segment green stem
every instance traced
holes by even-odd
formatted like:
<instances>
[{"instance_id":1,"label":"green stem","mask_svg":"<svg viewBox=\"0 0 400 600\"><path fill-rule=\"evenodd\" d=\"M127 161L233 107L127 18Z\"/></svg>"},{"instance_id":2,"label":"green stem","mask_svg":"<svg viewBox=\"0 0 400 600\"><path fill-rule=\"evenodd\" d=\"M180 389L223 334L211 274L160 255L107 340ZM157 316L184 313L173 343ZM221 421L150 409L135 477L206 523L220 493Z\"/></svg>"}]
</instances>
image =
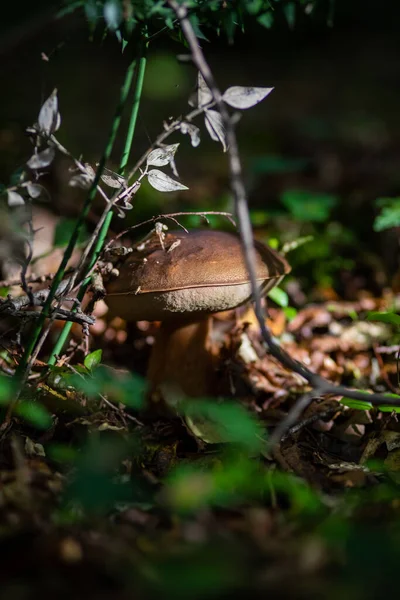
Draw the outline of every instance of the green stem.
<instances>
[{"instance_id":1,"label":"green stem","mask_svg":"<svg viewBox=\"0 0 400 600\"><path fill-rule=\"evenodd\" d=\"M133 139L135 131L141 95L143 87L144 77L147 59L146 54L148 43L146 38L143 38L139 48L139 57L137 72L137 76L135 88L135 95L133 102L130 120L123 153L121 159L119 172L122 176L128 162L132 146Z\"/></svg>"},{"instance_id":2,"label":"green stem","mask_svg":"<svg viewBox=\"0 0 400 600\"><path fill-rule=\"evenodd\" d=\"M133 60L128 67L124 82L121 88L120 97L106 146L84 204L66 249L64 253L63 258L54 278L50 291L25 350L19 365L15 372L16 379L24 380L31 355L35 348L41 334L43 326L46 320L50 315L52 303L56 295L59 286L64 276L66 267L71 257L77 242L81 230L85 222L97 191L97 187L100 181L102 173L106 164L110 157L122 116L122 110L127 98L131 85L135 69L136 60Z\"/></svg>"},{"instance_id":3,"label":"green stem","mask_svg":"<svg viewBox=\"0 0 400 600\"><path fill-rule=\"evenodd\" d=\"M123 174L129 158L136 126L139 106L142 93L144 77L146 65L146 52L148 44L146 37L143 37L139 47L139 58L135 70L135 89L130 119L124 148L120 163L119 173ZM88 265L86 272L90 271L96 262L100 254L104 244L113 215L112 211L110 210L99 233L92 257ZM56 357L61 354L63 347L66 342L72 326L72 322L66 322L49 359L48 364L53 365L56 361ZM90 282L90 277L87 277L81 284L77 297L80 302L83 298Z\"/></svg>"}]
</instances>

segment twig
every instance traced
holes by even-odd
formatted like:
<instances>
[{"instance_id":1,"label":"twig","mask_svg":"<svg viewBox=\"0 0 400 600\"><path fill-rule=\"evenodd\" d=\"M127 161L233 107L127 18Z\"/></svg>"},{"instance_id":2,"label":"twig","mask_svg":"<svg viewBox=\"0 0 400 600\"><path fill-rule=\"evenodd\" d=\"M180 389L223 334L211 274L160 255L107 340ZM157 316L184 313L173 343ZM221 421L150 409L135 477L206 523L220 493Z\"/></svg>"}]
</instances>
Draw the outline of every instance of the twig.
<instances>
[{"instance_id":1,"label":"twig","mask_svg":"<svg viewBox=\"0 0 400 600\"><path fill-rule=\"evenodd\" d=\"M187 115L182 118L177 118L168 124L164 124L164 131L160 133L154 142L143 154L129 173L126 180L130 181L146 160L151 151L156 148L162 146L163 142L173 133L179 130L184 122L191 122L196 117L203 113L204 111L213 107L217 103L213 100L212 102L197 108L188 113Z\"/></svg>"},{"instance_id":2,"label":"twig","mask_svg":"<svg viewBox=\"0 0 400 600\"><path fill-rule=\"evenodd\" d=\"M276 427L273 432L268 441L268 447L273 448L281 442L285 435L296 422L305 409L309 406L314 398L318 397L318 391L314 390L305 394L298 399L285 417Z\"/></svg>"},{"instance_id":3,"label":"twig","mask_svg":"<svg viewBox=\"0 0 400 600\"><path fill-rule=\"evenodd\" d=\"M241 238L245 261L251 283L253 303L255 312L261 331L262 337L271 354L285 366L301 375L313 387L312 395L333 394L366 401L378 406L383 403L400 406L400 396L393 397L388 395L363 392L336 385L311 371L301 363L295 360L277 344L265 322L265 316L260 294L256 282L254 251L254 243L251 224L242 172L242 168L233 120L230 116L214 77L201 49L189 19L187 7L184 3L180 4L175 0L168 0L169 5L173 8L180 22L182 30L190 49L194 63L202 75L210 90L221 115L226 132L226 140L228 148L228 157L230 173L230 182L235 202L235 211L238 218L238 225Z\"/></svg>"},{"instance_id":4,"label":"twig","mask_svg":"<svg viewBox=\"0 0 400 600\"><path fill-rule=\"evenodd\" d=\"M142 428L144 425L141 421L132 415L131 415L115 405L110 401L102 394L98 391L97 394L106 405L111 409L119 413L119 415L130 420ZM71 364L65 363L65 366L71 370L74 374L78 376L84 380L84 376L75 369Z\"/></svg>"},{"instance_id":5,"label":"twig","mask_svg":"<svg viewBox=\"0 0 400 600\"><path fill-rule=\"evenodd\" d=\"M207 217L212 215L226 217L236 228L236 224L233 218L231 213L227 212L217 211L183 212L179 212L166 214L162 214L158 215L132 226L121 232L112 239L109 243L106 248L107 249L117 240L124 236L129 232L133 230L146 224L153 223L162 219L169 219L175 222L187 232L186 228L185 228L174 218L180 216L198 216L204 219L209 224Z\"/></svg>"},{"instance_id":6,"label":"twig","mask_svg":"<svg viewBox=\"0 0 400 600\"><path fill-rule=\"evenodd\" d=\"M55 273L48 273L44 275L39 275L33 274L26 277L26 284L44 283L47 281L51 281L54 279ZM12 287L20 284L21 283L20 279L9 279L0 281L0 288L5 287ZM65 275L68 275L72 273L74 269L70 269L66 270Z\"/></svg>"}]
</instances>

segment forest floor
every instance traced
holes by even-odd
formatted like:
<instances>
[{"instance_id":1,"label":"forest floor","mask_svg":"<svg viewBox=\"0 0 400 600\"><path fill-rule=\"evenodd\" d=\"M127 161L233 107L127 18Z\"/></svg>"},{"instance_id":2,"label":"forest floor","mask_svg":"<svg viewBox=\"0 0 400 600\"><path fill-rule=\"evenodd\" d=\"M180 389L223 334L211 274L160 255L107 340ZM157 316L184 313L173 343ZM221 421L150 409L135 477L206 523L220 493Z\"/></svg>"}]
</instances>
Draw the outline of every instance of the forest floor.
<instances>
[{"instance_id":1,"label":"forest floor","mask_svg":"<svg viewBox=\"0 0 400 600\"><path fill-rule=\"evenodd\" d=\"M105 401L95 394L63 388L37 367L36 393L52 415L51 425L40 431L15 418L1 433L0 500L1 598L14 600L55 596L59 598L219 598L252 597L333 598L343 594L362 599L383 597L391 588L399 560L400 504L398 490L400 463L400 426L396 412L383 407L382 411L338 397L316 397L274 452L263 451L267 435L308 388L302 378L286 370L263 350L251 310L243 310L219 315L214 319L215 342L221 367L236 394L235 405L246 407L242 414L221 413L236 425L244 414L256 416L248 423L244 417L235 443L214 443L202 420L195 425L180 416L142 420L140 412L116 402L111 389ZM398 391L398 336L390 324L365 319L368 312L392 309L397 299L391 295L378 299L362 293L356 302L331 301L307 305L289 322L283 309L270 308L270 327L287 352L332 381L368 390L392 392ZM113 320L95 340L105 362L145 364L157 326L140 323L125 333L125 323ZM258 425L262 444L254 445Z\"/></svg>"}]
</instances>

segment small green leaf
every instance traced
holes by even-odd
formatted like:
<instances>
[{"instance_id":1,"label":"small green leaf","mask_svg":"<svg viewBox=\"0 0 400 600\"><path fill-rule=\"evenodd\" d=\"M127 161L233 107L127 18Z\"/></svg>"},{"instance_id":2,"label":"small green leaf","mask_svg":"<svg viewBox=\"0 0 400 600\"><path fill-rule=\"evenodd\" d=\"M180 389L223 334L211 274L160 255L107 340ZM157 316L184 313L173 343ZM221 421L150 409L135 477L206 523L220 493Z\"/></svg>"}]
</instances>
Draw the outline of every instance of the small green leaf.
<instances>
[{"instance_id":1,"label":"small green leaf","mask_svg":"<svg viewBox=\"0 0 400 600\"><path fill-rule=\"evenodd\" d=\"M97 349L85 357L84 361L84 365L89 371L93 371L100 363L102 358L102 349Z\"/></svg>"},{"instance_id":2,"label":"small green leaf","mask_svg":"<svg viewBox=\"0 0 400 600\"><path fill-rule=\"evenodd\" d=\"M288 295L285 291L278 287L274 287L276 288L272 288L268 294L268 297L281 307L284 308L288 307L289 301Z\"/></svg>"},{"instance_id":3,"label":"small green leaf","mask_svg":"<svg viewBox=\"0 0 400 600\"><path fill-rule=\"evenodd\" d=\"M360 400L352 399L343 397L340 401L340 403L349 408L355 409L358 410L369 410L373 408L371 403L362 401Z\"/></svg>"},{"instance_id":4,"label":"small green leaf","mask_svg":"<svg viewBox=\"0 0 400 600\"><path fill-rule=\"evenodd\" d=\"M294 307L289 306L284 308L284 313L286 317L286 318L289 322L292 320L297 316L298 312Z\"/></svg>"},{"instance_id":5,"label":"small green leaf","mask_svg":"<svg viewBox=\"0 0 400 600\"><path fill-rule=\"evenodd\" d=\"M379 232L391 228L400 226L400 197L395 197L393 198L380 198L376 200L377 206L382 207L380 214L375 218L374 225L374 230Z\"/></svg>"},{"instance_id":6,"label":"small green leaf","mask_svg":"<svg viewBox=\"0 0 400 600\"><path fill-rule=\"evenodd\" d=\"M15 410L15 414L20 417L26 421L31 425L39 429L47 429L51 426L52 422L51 416L45 407L37 402L27 401L22 401L17 404Z\"/></svg>"},{"instance_id":7,"label":"small green leaf","mask_svg":"<svg viewBox=\"0 0 400 600\"><path fill-rule=\"evenodd\" d=\"M399 412L400 414L400 406L386 405L380 405L378 408L379 411L383 412L387 412L391 413L394 412L398 414Z\"/></svg>"},{"instance_id":8,"label":"small green leaf","mask_svg":"<svg viewBox=\"0 0 400 600\"><path fill-rule=\"evenodd\" d=\"M400 325L400 315L392 312L380 312L370 311L367 315L367 320L374 321L378 321L395 325Z\"/></svg>"},{"instance_id":9,"label":"small green leaf","mask_svg":"<svg viewBox=\"0 0 400 600\"><path fill-rule=\"evenodd\" d=\"M323 222L327 221L330 215L331 209L335 207L337 203L337 198L332 195L319 193L303 190L287 190L281 195L281 200L285 207L291 214L294 219L300 221L306 221Z\"/></svg>"},{"instance_id":10,"label":"small green leaf","mask_svg":"<svg viewBox=\"0 0 400 600\"><path fill-rule=\"evenodd\" d=\"M285 6L283 8L285 15L287 21L290 29L293 29L295 24L296 14L296 7L294 2L290 2Z\"/></svg>"},{"instance_id":11,"label":"small green leaf","mask_svg":"<svg viewBox=\"0 0 400 600\"><path fill-rule=\"evenodd\" d=\"M219 403L215 400L197 400L194 402L184 402L179 409L183 412L188 427L194 435L207 443L235 443L247 448L250 451L255 451L260 448L263 442L263 431L259 422L241 405L230 402Z\"/></svg>"},{"instance_id":12,"label":"small green leaf","mask_svg":"<svg viewBox=\"0 0 400 600\"><path fill-rule=\"evenodd\" d=\"M274 20L273 16L271 12L267 12L257 18L258 23L269 30L272 27Z\"/></svg>"}]
</instances>

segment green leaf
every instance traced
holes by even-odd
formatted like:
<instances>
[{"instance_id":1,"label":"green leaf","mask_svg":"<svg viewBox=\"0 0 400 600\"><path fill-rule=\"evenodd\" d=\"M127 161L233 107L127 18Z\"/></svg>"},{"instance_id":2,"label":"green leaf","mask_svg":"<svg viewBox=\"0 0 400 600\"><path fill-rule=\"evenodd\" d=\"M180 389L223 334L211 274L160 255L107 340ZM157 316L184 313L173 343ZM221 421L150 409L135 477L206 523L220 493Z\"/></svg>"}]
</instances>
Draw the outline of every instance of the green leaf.
<instances>
[{"instance_id":1,"label":"green leaf","mask_svg":"<svg viewBox=\"0 0 400 600\"><path fill-rule=\"evenodd\" d=\"M122 8L120 2L117 0L108 0L104 5L103 11L103 15L108 28L114 32L118 28L122 21Z\"/></svg>"},{"instance_id":2,"label":"green leaf","mask_svg":"<svg viewBox=\"0 0 400 600\"><path fill-rule=\"evenodd\" d=\"M359 400L347 398L343 397L340 401L340 403L349 408L350 408L358 410L369 410L373 408L372 404L368 402L366 402Z\"/></svg>"},{"instance_id":3,"label":"green leaf","mask_svg":"<svg viewBox=\"0 0 400 600\"><path fill-rule=\"evenodd\" d=\"M294 2L290 2L285 6L283 8L285 15L286 19L290 29L293 29L295 25L296 13L296 7Z\"/></svg>"},{"instance_id":4,"label":"green leaf","mask_svg":"<svg viewBox=\"0 0 400 600\"><path fill-rule=\"evenodd\" d=\"M235 443L243 446L252 452L259 450L263 443L263 430L259 422L245 409L241 405L230 402L218 403L217 400L197 400L192 402L186 401L182 403L178 410L183 413L187 424L192 433L207 443Z\"/></svg>"},{"instance_id":5,"label":"green leaf","mask_svg":"<svg viewBox=\"0 0 400 600\"><path fill-rule=\"evenodd\" d=\"M284 313L288 321L290 321L292 320L297 316L298 312L294 307L289 306L284 308Z\"/></svg>"},{"instance_id":6,"label":"green leaf","mask_svg":"<svg viewBox=\"0 0 400 600\"><path fill-rule=\"evenodd\" d=\"M379 411L383 412L387 412L391 413L394 412L398 414L399 412L400 414L400 406L386 405L380 405L378 408Z\"/></svg>"},{"instance_id":7,"label":"green leaf","mask_svg":"<svg viewBox=\"0 0 400 600\"><path fill-rule=\"evenodd\" d=\"M288 307L289 301L288 295L285 291L278 287L274 287L276 288L272 288L268 294L268 297L281 307L283 308Z\"/></svg>"},{"instance_id":8,"label":"green leaf","mask_svg":"<svg viewBox=\"0 0 400 600\"><path fill-rule=\"evenodd\" d=\"M335 207L337 203L337 197L332 195L316 193L304 190L287 190L281 195L281 200L285 207L291 214L294 219L300 221L306 221L323 222L327 221L330 215L331 209Z\"/></svg>"},{"instance_id":9,"label":"green leaf","mask_svg":"<svg viewBox=\"0 0 400 600\"><path fill-rule=\"evenodd\" d=\"M381 213L375 218L374 225L374 230L379 232L391 228L400 226L400 197L396 197L394 198L381 198L377 199L376 204L382 208Z\"/></svg>"},{"instance_id":10,"label":"green leaf","mask_svg":"<svg viewBox=\"0 0 400 600\"><path fill-rule=\"evenodd\" d=\"M380 312L370 311L367 315L367 320L372 321L378 321L395 325L400 325L400 315L392 312Z\"/></svg>"},{"instance_id":11,"label":"green leaf","mask_svg":"<svg viewBox=\"0 0 400 600\"><path fill-rule=\"evenodd\" d=\"M295 158L291 158L278 155L261 155L251 159L250 167L253 172L257 174L270 174L293 173L301 172L303 170L308 166L309 162L307 159Z\"/></svg>"},{"instance_id":12,"label":"green leaf","mask_svg":"<svg viewBox=\"0 0 400 600\"><path fill-rule=\"evenodd\" d=\"M269 30L272 27L274 20L273 14L271 12L267 12L257 18L258 23Z\"/></svg>"},{"instance_id":13,"label":"green leaf","mask_svg":"<svg viewBox=\"0 0 400 600\"><path fill-rule=\"evenodd\" d=\"M29 401L20 401L15 408L15 414L20 417L26 421L31 425L39 429L47 429L51 426L52 422L51 416L45 407L37 402Z\"/></svg>"},{"instance_id":14,"label":"green leaf","mask_svg":"<svg viewBox=\"0 0 400 600\"><path fill-rule=\"evenodd\" d=\"M121 403L137 410L143 407L147 385L144 379L134 374L118 373L100 364L90 376L83 377L78 375L72 375L69 380L70 384L90 397L94 397L100 393L108 396L111 401Z\"/></svg>"},{"instance_id":15,"label":"green leaf","mask_svg":"<svg viewBox=\"0 0 400 600\"><path fill-rule=\"evenodd\" d=\"M76 222L74 219L62 219L57 225L55 231L53 243L55 247L65 247L69 242L73 232L75 228ZM88 236L87 230L83 227L80 232L77 243L80 244L84 243Z\"/></svg>"},{"instance_id":16,"label":"green leaf","mask_svg":"<svg viewBox=\"0 0 400 600\"><path fill-rule=\"evenodd\" d=\"M85 357L84 361L84 365L89 371L93 371L100 363L102 358L102 349L97 349Z\"/></svg>"},{"instance_id":17,"label":"green leaf","mask_svg":"<svg viewBox=\"0 0 400 600\"><path fill-rule=\"evenodd\" d=\"M194 32L197 38L209 42L209 40L203 33L200 28L199 24L199 20L197 16L198 15L192 14L189 18L191 24Z\"/></svg>"}]
</instances>

